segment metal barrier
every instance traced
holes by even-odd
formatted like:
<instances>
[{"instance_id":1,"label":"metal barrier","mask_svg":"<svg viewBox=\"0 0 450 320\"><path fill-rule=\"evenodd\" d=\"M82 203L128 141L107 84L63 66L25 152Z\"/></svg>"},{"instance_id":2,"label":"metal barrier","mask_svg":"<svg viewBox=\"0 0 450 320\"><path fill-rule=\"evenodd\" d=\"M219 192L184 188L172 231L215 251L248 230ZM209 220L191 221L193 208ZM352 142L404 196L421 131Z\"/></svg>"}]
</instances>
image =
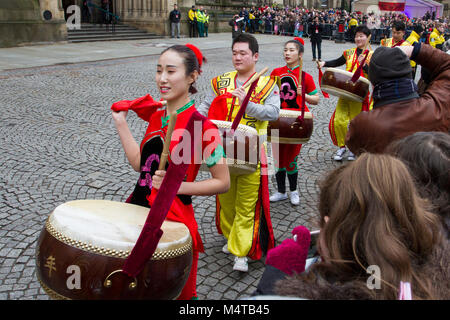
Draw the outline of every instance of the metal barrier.
<instances>
[{"instance_id":1,"label":"metal barrier","mask_svg":"<svg viewBox=\"0 0 450 320\"><path fill-rule=\"evenodd\" d=\"M381 40L385 38L389 38L391 32L390 28L375 28L371 30L372 34L371 41L372 44L380 44ZM337 24L333 24L323 23L323 30L321 34L322 39L335 40L338 32L338 28ZM258 19L256 19L256 24L260 28L256 27L256 32L268 34L274 34L274 20L269 21ZM288 30L283 30L283 35L293 36L298 34L295 32L294 27L295 23L291 23ZM306 38L310 37L309 23L303 23L303 31L302 36ZM350 29L346 28L344 38L345 36L345 41L352 42L354 37L351 33ZM280 33L280 30L277 31ZM409 36L410 30L408 34Z\"/></svg>"}]
</instances>

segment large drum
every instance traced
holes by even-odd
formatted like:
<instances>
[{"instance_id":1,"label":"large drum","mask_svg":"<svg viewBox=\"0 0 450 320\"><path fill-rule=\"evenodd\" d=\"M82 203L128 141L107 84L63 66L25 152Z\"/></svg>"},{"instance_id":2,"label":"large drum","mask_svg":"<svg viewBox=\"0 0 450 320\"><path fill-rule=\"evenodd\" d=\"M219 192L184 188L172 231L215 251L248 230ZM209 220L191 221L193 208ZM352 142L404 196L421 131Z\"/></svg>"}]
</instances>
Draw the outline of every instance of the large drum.
<instances>
[{"instance_id":1,"label":"large drum","mask_svg":"<svg viewBox=\"0 0 450 320\"><path fill-rule=\"evenodd\" d=\"M162 226L163 234L155 252L142 271L136 278L131 278L120 271L127 257L136 243L149 212L148 208L125 203L102 200L77 200L65 203L57 207L50 215L38 239L36 250L36 271L37 277L43 288L50 297L56 299L176 299L180 294L188 278L192 262L192 240L188 229L184 224L165 220Z\"/></svg>"},{"instance_id":2,"label":"large drum","mask_svg":"<svg viewBox=\"0 0 450 320\"><path fill-rule=\"evenodd\" d=\"M300 122L296 119L301 115L301 111L289 110L280 110L280 112L278 120L269 122L268 129L268 141L275 143L288 144L303 144L309 141L313 131L313 118L311 112L305 112L303 122Z\"/></svg>"},{"instance_id":3,"label":"large drum","mask_svg":"<svg viewBox=\"0 0 450 320\"><path fill-rule=\"evenodd\" d=\"M369 91L370 85L370 81L364 77L360 77L354 84L351 80L353 73L344 70L333 68L327 68L325 72L322 77L321 84L321 89L326 92L333 95L354 101L361 102L365 99Z\"/></svg>"},{"instance_id":4,"label":"large drum","mask_svg":"<svg viewBox=\"0 0 450 320\"><path fill-rule=\"evenodd\" d=\"M249 174L256 171L260 158L260 138L256 129L246 125L239 124L233 136L223 137L224 132L229 131L232 125L232 122L217 120L210 120L217 125L222 139L222 143L226 156L226 161L228 165L230 173L236 175ZM200 169L204 171L208 170L205 164L203 164Z\"/></svg>"}]
</instances>

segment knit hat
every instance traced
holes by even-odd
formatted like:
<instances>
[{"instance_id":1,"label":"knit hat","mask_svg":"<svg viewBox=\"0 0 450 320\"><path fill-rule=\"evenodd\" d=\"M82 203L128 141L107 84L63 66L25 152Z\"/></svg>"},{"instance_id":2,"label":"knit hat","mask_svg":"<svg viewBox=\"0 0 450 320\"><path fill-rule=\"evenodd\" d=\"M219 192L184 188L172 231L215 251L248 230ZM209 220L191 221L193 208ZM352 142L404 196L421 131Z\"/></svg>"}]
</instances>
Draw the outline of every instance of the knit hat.
<instances>
[{"instance_id":1,"label":"knit hat","mask_svg":"<svg viewBox=\"0 0 450 320\"><path fill-rule=\"evenodd\" d=\"M370 59L369 68L369 73L368 75L369 79L374 86L383 82L403 78L412 78L412 70L410 64L410 59L398 48L379 47L375 51Z\"/></svg>"}]
</instances>

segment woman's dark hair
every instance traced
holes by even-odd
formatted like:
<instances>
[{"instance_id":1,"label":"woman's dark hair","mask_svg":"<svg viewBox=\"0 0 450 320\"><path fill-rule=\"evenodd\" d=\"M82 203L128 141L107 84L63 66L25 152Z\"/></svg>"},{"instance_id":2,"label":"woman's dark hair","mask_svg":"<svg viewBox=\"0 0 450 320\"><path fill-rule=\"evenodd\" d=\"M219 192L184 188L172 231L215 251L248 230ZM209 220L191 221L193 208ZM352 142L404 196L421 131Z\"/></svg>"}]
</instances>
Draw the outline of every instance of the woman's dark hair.
<instances>
[{"instance_id":1,"label":"woman's dark hair","mask_svg":"<svg viewBox=\"0 0 450 320\"><path fill-rule=\"evenodd\" d=\"M287 41L284 45L285 46L289 43L293 43L297 48L299 52L299 54L304 52L304 47L299 41L295 40L291 40Z\"/></svg>"},{"instance_id":2,"label":"woman's dark hair","mask_svg":"<svg viewBox=\"0 0 450 320\"><path fill-rule=\"evenodd\" d=\"M393 142L387 147L386 152L397 157L405 163L409 169L416 183L419 192L422 197L429 199L434 207L434 212L439 215L448 237L450 233L450 135L443 132L418 132L414 134Z\"/></svg>"},{"instance_id":3,"label":"woman's dark hair","mask_svg":"<svg viewBox=\"0 0 450 320\"><path fill-rule=\"evenodd\" d=\"M174 45L164 50L161 54L161 55L168 51L174 51L181 55L184 59L184 63L186 70L186 76L188 76L193 73L191 72L197 71L200 75L201 71L201 70L199 62L196 55L195 55L194 51L185 45ZM195 88L192 83L189 89L189 93L194 94L198 92L196 88ZM208 61L203 56L203 62L204 62Z\"/></svg>"},{"instance_id":4,"label":"woman's dark hair","mask_svg":"<svg viewBox=\"0 0 450 320\"><path fill-rule=\"evenodd\" d=\"M236 36L232 43L232 48L234 47L235 43L248 43L249 48L252 52L253 55L259 52L259 46L257 41L255 37L251 35L246 33L243 33Z\"/></svg>"},{"instance_id":5,"label":"woman's dark hair","mask_svg":"<svg viewBox=\"0 0 450 320\"><path fill-rule=\"evenodd\" d=\"M359 33L363 33L368 37L370 34L371 36L371 31L366 25L362 25L357 27L356 26L354 33L356 36L356 33L361 32Z\"/></svg>"}]
</instances>

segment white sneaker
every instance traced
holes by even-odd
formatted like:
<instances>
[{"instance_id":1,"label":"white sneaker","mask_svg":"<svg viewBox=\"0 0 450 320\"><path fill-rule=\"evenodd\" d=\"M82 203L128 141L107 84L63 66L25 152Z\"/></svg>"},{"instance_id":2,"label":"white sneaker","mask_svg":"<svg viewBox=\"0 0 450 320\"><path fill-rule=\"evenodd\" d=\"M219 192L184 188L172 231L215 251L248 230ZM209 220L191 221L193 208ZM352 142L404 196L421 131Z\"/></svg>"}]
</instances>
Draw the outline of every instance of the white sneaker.
<instances>
[{"instance_id":1,"label":"white sneaker","mask_svg":"<svg viewBox=\"0 0 450 320\"><path fill-rule=\"evenodd\" d=\"M248 272L248 261L247 257L235 257L234 263L233 270L244 272Z\"/></svg>"},{"instance_id":2,"label":"white sneaker","mask_svg":"<svg viewBox=\"0 0 450 320\"><path fill-rule=\"evenodd\" d=\"M226 254L229 254L230 252L228 249L228 248L227 244L225 244L222 249L222 252Z\"/></svg>"},{"instance_id":3,"label":"white sneaker","mask_svg":"<svg viewBox=\"0 0 450 320\"><path fill-rule=\"evenodd\" d=\"M353 161L357 158L356 157L349 149L349 153L347 159L349 161Z\"/></svg>"},{"instance_id":4,"label":"white sneaker","mask_svg":"<svg viewBox=\"0 0 450 320\"><path fill-rule=\"evenodd\" d=\"M290 192L290 200L291 204L295 205L299 205L300 201L298 191L296 190L297 191Z\"/></svg>"},{"instance_id":5,"label":"white sneaker","mask_svg":"<svg viewBox=\"0 0 450 320\"><path fill-rule=\"evenodd\" d=\"M288 198L287 193L283 193L277 192L276 193L271 196L270 196L269 200L271 201L269 202L275 202L287 199Z\"/></svg>"},{"instance_id":6,"label":"white sneaker","mask_svg":"<svg viewBox=\"0 0 450 320\"><path fill-rule=\"evenodd\" d=\"M344 153L347 151L345 147L343 147L339 149L336 153L334 157L334 160L337 161L342 161Z\"/></svg>"}]
</instances>

